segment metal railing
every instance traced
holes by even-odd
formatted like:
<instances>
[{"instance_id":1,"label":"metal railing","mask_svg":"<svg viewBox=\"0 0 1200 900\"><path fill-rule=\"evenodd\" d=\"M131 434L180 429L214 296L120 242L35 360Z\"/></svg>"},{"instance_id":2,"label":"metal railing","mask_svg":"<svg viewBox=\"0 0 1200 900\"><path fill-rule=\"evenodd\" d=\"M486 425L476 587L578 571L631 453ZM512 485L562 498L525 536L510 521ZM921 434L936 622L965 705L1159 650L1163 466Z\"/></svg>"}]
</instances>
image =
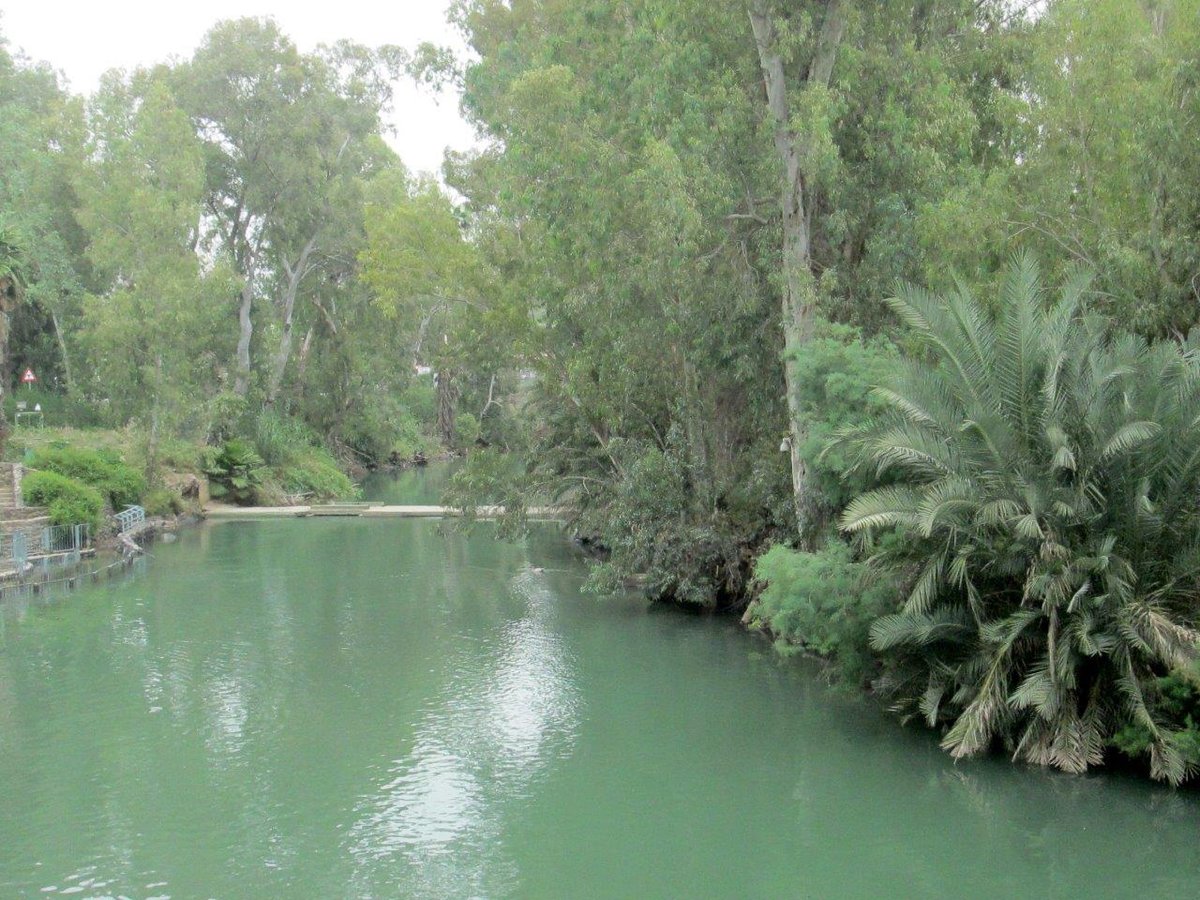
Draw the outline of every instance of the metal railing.
<instances>
[{"instance_id":1,"label":"metal railing","mask_svg":"<svg viewBox=\"0 0 1200 900\"><path fill-rule=\"evenodd\" d=\"M78 564L85 550L92 546L91 526L83 524L60 526L48 526L38 529L21 530L0 535L0 573L5 577L23 578L32 573L40 573L44 578L51 569Z\"/></svg>"},{"instance_id":2,"label":"metal railing","mask_svg":"<svg viewBox=\"0 0 1200 900\"><path fill-rule=\"evenodd\" d=\"M135 530L145 523L145 511L143 507L135 505L127 508L119 513L115 514L115 518L118 524L119 533L123 534Z\"/></svg>"},{"instance_id":3,"label":"metal railing","mask_svg":"<svg viewBox=\"0 0 1200 900\"><path fill-rule=\"evenodd\" d=\"M9 568L15 568L18 572L22 570L28 558L28 540L26 534L22 532L8 534L0 534L0 567Z\"/></svg>"},{"instance_id":4,"label":"metal railing","mask_svg":"<svg viewBox=\"0 0 1200 900\"><path fill-rule=\"evenodd\" d=\"M83 524L76 525L48 526L42 529L42 536L40 549L41 553L46 554L68 553L74 551L81 551L91 544L90 526Z\"/></svg>"}]
</instances>

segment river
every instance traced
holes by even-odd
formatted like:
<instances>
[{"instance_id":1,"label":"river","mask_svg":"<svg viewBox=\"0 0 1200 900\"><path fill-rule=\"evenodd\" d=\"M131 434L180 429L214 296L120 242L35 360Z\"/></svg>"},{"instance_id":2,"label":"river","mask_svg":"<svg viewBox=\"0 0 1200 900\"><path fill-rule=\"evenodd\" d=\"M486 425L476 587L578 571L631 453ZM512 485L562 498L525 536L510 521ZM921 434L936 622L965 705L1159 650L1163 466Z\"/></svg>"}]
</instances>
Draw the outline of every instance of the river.
<instances>
[{"instance_id":1,"label":"river","mask_svg":"<svg viewBox=\"0 0 1200 900\"><path fill-rule=\"evenodd\" d=\"M142 574L38 603L8 600L0 615L0 897L340 898L571 897L1191 897L1197 890L1200 809L1196 795L1117 776L1071 777L1011 766L1001 758L954 764L921 729L903 727L869 700L831 691L805 661L786 661L732 623L659 609L634 596L604 600L580 593L583 569L559 533L545 527L518 545L494 541L486 524L468 536L429 520L308 519L216 523L185 530L173 544L159 544ZM370 487L375 495L407 500L428 486L420 473Z\"/></svg>"}]
</instances>

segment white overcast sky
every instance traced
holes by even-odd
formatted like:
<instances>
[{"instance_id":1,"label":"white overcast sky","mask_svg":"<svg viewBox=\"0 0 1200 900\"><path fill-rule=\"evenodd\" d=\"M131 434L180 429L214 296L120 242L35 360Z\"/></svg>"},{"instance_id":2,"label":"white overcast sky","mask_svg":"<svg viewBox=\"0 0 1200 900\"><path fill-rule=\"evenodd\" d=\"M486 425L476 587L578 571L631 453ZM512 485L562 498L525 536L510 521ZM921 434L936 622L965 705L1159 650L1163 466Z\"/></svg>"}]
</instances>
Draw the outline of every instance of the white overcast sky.
<instances>
[{"instance_id":1,"label":"white overcast sky","mask_svg":"<svg viewBox=\"0 0 1200 900\"><path fill-rule=\"evenodd\" d=\"M444 19L449 0L209 0L182 2L155 0L0 0L0 30L12 48L23 50L31 59L47 61L66 75L72 92L87 94L94 90L102 73L113 68L129 69L175 58L188 58L209 28L218 20L243 16L271 16L303 51L344 37L368 45L394 44L412 49L423 40L462 49L461 37ZM397 85L392 122L396 133L389 139L412 171L438 171L445 146L464 150L475 143L472 129L459 117L457 96L450 94L436 99L406 81Z\"/></svg>"}]
</instances>

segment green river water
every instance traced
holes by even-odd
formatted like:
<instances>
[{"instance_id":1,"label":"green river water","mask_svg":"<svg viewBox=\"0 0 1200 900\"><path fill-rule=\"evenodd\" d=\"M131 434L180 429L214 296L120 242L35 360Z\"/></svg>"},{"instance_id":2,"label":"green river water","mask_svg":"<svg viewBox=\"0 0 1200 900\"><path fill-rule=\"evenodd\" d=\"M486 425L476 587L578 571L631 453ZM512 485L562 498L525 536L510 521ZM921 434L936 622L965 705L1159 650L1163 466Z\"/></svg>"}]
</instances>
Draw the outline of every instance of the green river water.
<instances>
[{"instance_id":1,"label":"green river water","mask_svg":"<svg viewBox=\"0 0 1200 900\"><path fill-rule=\"evenodd\" d=\"M658 609L637 598L600 599L580 593L582 566L556 530L542 530L518 545L495 542L485 527L466 537L429 520L310 519L207 524L157 546L142 573L43 602L6 601L0 617L0 897L342 898L571 897L1191 897L1200 893L1200 802L1194 792L1175 792L1126 777L1068 778L990 760L954 765L921 730L902 728L872 702L829 691L808 663L778 660L767 645L727 622ZM376 496L415 502L438 474L416 474L372 488Z\"/></svg>"}]
</instances>

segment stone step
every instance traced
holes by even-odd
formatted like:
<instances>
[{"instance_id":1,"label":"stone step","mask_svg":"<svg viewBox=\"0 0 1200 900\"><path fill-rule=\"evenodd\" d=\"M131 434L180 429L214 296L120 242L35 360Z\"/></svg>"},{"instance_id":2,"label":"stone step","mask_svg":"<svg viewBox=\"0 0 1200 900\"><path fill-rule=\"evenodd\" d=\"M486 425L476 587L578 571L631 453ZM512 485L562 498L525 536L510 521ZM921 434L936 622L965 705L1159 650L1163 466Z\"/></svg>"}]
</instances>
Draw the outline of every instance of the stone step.
<instances>
[{"instance_id":1,"label":"stone step","mask_svg":"<svg viewBox=\"0 0 1200 900\"><path fill-rule=\"evenodd\" d=\"M371 509L381 506L380 502L333 501L328 503L311 506L308 514L314 516L359 516Z\"/></svg>"},{"instance_id":2,"label":"stone step","mask_svg":"<svg viewBox=\"0 0 1200 900\"><path fill-rule=\"evenodd\" d=\"M32 542L41 542L43 530L50 525L50 517L38 517L20 522L5 523L0 524L0 533L7 535L22 533Z\"/></svg>"},{"instance_id":3,"label":"stone step","mask_svg":"<svg viewBox=\"0 0 1200 900\"><path fill-rule=\"evenodd\" d=\"M23 466L18 463L0 463L0 507L18 507L22 505L20 486L21 477L23 473Z\"/></svg>"},{"instance_id":4,"label":"stone step","mask_svg":"<svg viewBox=\"0 0 1200 900\"><path fill-rule=\"evenodd\" d=\"M12 521L24 521L32 518L36 518L48 515L47 508L32 506L13 506L0 503L0 523L4 523Z\"/></svg>"}]
</instances>

